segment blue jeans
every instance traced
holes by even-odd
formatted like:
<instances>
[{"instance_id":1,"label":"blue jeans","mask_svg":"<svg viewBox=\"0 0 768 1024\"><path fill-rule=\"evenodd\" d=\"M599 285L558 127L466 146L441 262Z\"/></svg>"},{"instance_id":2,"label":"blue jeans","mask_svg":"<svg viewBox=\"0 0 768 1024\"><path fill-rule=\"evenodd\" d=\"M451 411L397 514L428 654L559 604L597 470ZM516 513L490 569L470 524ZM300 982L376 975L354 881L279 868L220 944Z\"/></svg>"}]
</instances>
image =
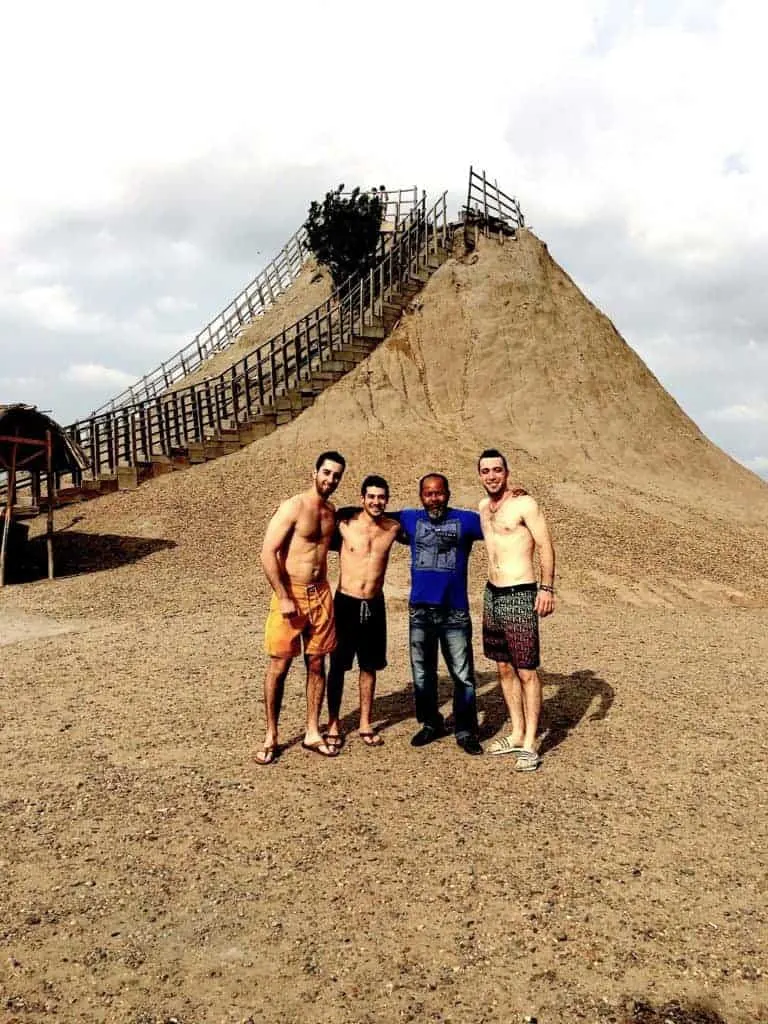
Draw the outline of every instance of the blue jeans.
<instances>
[{"instance_id":1,"label":"blue jeans","mask_svg":"<svg viewBox=\"0 0 768 1024\"><path fill-rule=\"evenodd\" d=\"M453 706L455 735L457 739L476 736L478 731L472 639L472 626L469 612L447 609L437 606L410 606L409 611L409 642L417 720L423 725L441 728L443 723L438 703L437 668L438 644L454 685Z\"/></svg>"}]
</instances>

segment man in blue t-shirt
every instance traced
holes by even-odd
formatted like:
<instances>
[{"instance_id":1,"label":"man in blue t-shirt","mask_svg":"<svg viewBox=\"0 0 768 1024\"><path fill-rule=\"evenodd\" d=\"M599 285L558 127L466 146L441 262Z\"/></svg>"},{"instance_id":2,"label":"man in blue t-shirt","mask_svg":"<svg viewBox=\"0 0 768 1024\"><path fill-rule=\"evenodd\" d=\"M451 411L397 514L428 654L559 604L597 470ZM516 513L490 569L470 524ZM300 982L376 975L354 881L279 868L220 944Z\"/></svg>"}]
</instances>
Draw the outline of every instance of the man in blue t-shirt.
<instances>
[{"instance_id":1,"label":"man in blue t-shirt","mask_svg":"<svg viewBox=\"0 0 768 1024\"><path fill-rule=\"evenodd\" d=\"M400 541L411 546L411 588L409 608L409 641L417 719L422 727L410 743L419 748L445 735L445 724L438 707L437 662L439 646L454 685L453 709L455 734L458 745L468 754L482 754L478 733L471 623L467 592L468 559L473 542L483 540L479 514L473 511L448 508L450 493L447 477L438 473L429 473L420 480L421 509L405 509L396 515L402 526Z\"/></svg>"}]
</instances>

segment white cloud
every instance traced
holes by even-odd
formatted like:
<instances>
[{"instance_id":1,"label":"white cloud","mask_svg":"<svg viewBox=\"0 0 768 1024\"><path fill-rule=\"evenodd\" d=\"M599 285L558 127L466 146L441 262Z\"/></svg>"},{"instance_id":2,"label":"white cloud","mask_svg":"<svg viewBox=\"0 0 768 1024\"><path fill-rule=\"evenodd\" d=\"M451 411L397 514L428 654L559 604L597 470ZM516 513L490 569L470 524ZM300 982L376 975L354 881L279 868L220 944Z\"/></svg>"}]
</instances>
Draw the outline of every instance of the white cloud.
<instances>
[{"instance_id":1,"label":"white cloud","mask_svg":"<svg viewBox=\"0 0 768 1024\"><path fill-rule=\"evenodd\" d=\"M124 388L134 383L135 377L120 370L93 363L87 364L76 364L69 367L62 376L66 382L82 385L87 388L96 388L112 387L118 389Z\"/></svg>"},{"instance_id":2,"label":"white cloud","mask_svg":"<svg viewBox=\"0 0 768 1024\"><path fill-rule=\"evenodd\" d=\"M768 478L768 456L764 456L760 455L743 461L745 466L761 476Z\"/></svg>"},{"instance_id":3,"label":"white cloud","mask_svg":"<svg viewBox=\"0 0 768 1024\"><path fill-rule=\"evenodd\" d=\"M711 411L708 416L711 420L727 423L740 423L744 424L757 423L768 423L768 401L763 400L752 404L735 404Z\"/></svg>"},{"instance_id":4,"label":"white cloud","mask_svg":"<svg viewBox=\"0 0 768 1024\"><path fill-rule=\"evenodd\" d=\"M0 393L9 391L14 392L21 391L39 385L40 378L33 376L25 376L0 376ZM7 404L8 402L18 400L9 398L7 396L0 404Z\"/></svg>"},{"instance_id":5,"label":"white cloud","mask_svg":"<svg viewBox=\"0 0 768 1024\"><path fill-rule=\"evenodd\" d=\"M52 332L61 331L76 331L87 334L103 328L103 322L100 316L83 311L67 286L60 283L35 285L15 292L0 293L0 310Z\"/></svg>"}]
</instances>

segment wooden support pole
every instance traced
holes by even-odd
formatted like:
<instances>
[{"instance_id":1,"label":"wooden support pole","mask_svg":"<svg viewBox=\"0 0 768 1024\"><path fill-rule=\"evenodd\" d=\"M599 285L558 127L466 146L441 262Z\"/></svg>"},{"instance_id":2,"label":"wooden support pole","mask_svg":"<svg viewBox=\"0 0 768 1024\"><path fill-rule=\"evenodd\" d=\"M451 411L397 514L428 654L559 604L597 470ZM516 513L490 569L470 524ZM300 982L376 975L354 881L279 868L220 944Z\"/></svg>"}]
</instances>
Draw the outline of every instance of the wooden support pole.
<instances>
[{"instance_id":1,"label":"wooden support pole","mask_svg":"<svg viewBox=\"0 0 768 1024\"><path fill-rule=\"evenodd\" d=\"M0 544L0 587L5 586L5 570L7 550L12 521L13 506L15 499L16 473L16 464L18 444L14 443L11 450L11 461L8 471L8 478L6 498L7 502L5 511L2 540Z\"/></svg>"},{"instance_id":2,"label":"wooden support pole","mask_svg":"<svg viewBox=\"0 0 768 1024\"><path fill-rule=\"evenodd\" d=\"M46 470L47 504L46 542L48 569L48 579L52 580L54 576L54 563L53 540L54 518L55 486L53 476L53 443L50 428L46 433Z\"/></svg>"}]
</instances>

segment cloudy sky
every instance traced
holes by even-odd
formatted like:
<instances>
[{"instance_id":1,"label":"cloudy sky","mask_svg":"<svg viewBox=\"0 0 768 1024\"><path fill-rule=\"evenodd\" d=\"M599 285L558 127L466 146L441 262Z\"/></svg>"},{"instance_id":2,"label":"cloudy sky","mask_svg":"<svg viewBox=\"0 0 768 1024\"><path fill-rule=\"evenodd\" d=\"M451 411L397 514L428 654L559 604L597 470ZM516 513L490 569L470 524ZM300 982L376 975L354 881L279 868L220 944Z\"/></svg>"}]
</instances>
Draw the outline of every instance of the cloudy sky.
<instances>
[{"instance_id":1,"label":"cloudy sky","mask_svg":"<svg viewBox=\"0 0 768 1024\"><path fill-rule=\"evenodd\" d=\"M425 0L369 5L343 0L262 5L234 0L198 5L142 0L40 0L6 10L0 42L0 91L4 143L0 180L0 401L31 401L68 423L97 406L182 346L237 293L302 222L309 202L338 183L448 189L456 211L471 162L519 197L531 227L706 433L744 464L768 478L768 139L763 120L768 9L752 0L478 0L460 7Z\"/></svg>"}]
</instances>

